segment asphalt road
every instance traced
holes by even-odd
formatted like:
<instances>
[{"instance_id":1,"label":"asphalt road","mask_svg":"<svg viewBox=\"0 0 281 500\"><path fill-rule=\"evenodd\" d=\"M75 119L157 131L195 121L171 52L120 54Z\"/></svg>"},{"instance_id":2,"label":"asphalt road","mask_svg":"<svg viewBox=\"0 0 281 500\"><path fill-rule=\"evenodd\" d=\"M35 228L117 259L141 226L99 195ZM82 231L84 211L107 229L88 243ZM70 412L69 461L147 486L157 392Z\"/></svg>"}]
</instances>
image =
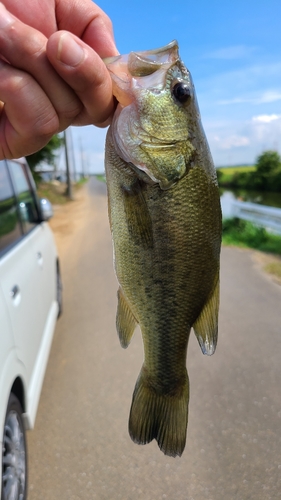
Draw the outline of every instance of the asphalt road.
<instances>
[{"instance_id":1,"label":"asphalt road","mask_svg":"<svg viewBox=\"0 0 281 500\"><path fill-rule=\"evenodd\" d=\"M121 349L115 330L115 320L117 283L113 272L111 239L107 217L106 191L104 184L92 179L87 187L89 195L84 222L75 232L63 260L64 296L64 314L58 322L39 407L35 430L28 434L29 456L29 500L161 500L281 500L281 287L273 283L255 267L250 252L231 248L223 248L221 268L221 302L218 349L213 357L203 357L193 333L189 345L187 363L191 390L187 444L183 456L176 459L164 456L159 450L155 442L145 446L138 446L131 441L127 431L127 423L133 389L142 363L142 343L138 330L128 350Z\"/></svg>"}]
</instances>

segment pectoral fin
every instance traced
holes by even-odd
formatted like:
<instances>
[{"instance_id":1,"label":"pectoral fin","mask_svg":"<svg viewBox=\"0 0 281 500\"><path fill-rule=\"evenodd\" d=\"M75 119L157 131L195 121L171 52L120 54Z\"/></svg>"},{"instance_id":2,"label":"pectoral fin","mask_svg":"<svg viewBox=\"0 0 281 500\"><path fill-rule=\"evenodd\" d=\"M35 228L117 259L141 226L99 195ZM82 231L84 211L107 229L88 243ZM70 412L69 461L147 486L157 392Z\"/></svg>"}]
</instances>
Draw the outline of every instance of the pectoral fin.
<instances>
[{"instance_id":1,"label":"pectoral fin","mask_svg":"<svg viewBox=\"0 0 281 500\"><path fill-rule=\"evenodd\" d=\"M201 312L199 316L193 325L195 333L203 354L212 355L215 351L217 342L218 324L219 296L219 276L217 276L216 284L213 291Z\"/></svg>"},{"instance_id":2,"label":"pectoral fin","mask_svg":"<svg viewBox=\"0 0 281 500\"><path fill-rule=\"evenodd\" d=\"M118 299L116 322L117 331L119 336L121 346L124 348L127 348L130 342L134 332L137 322L131 311L131 310L123 294L121 289L119 288L117 295Z\"/></svg>"},{"instance_id":3,"label":"pectoral fin","mask_svg":"<svg viewBox=\"0 0 281 500\"><path fill-rule=\"evenodd\" d=\"M146 202L142 193L142 181L138 181L129 187L123 186L124 204L128 229L131 236L136 244L142 246L144 249L153 248L153 236L151 219Z\"/></svg>"}]
</instances>

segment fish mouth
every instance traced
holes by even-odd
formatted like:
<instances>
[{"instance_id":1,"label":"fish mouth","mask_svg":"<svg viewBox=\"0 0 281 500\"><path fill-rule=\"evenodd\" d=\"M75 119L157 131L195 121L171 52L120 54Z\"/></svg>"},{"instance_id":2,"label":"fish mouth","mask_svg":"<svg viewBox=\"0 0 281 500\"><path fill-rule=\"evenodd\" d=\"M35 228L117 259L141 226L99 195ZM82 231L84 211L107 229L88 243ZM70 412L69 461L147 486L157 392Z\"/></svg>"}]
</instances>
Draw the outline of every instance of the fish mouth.
<instances>
[{"instance_id":1,"label":"fish mouth","mask_svg":"<svg viewBox=\"0 0 281 500\"><path fill-rule=\"evenodd\" d=\"M154 81L154 74L157 74L157 87L163 87L165 78L166 71L179 60L178 45L177 41L173 40L172 42L163 47L156 49L146 51L134 52L124 55L109 57L103 59L111 77L113 86L113 93L117 100L124 106L131 104L134 99L134 94L132 90L132 81L137 82L141 86L151 86L151 82ZM159 80L158 70L161 70L162 76Z\"/></svg>"},{"instance_id":2,"label":"fish mouth","mask_svg":"<svg viewBox=\"0 0 281 500\"><path fill-rule=\"evenodd\" d=\"M117 76L120 80L128 78L128 71L133 76L144 76L149 75L156 71L162 67L175 62L179 59L178 46L178 42L174 40L168 44L160 48L138 52L134 51L128 54L103 58L103 61L107 67L112 76Z\"/></svg>"}]
</instances>

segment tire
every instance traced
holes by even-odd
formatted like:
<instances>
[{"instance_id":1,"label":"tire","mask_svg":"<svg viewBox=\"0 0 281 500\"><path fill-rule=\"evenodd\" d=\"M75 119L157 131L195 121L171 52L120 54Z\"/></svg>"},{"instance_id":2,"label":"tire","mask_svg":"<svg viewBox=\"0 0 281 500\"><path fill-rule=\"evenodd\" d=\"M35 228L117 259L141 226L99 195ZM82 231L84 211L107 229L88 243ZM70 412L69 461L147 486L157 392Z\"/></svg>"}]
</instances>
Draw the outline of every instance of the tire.
<instances>
[{"instance_id":1,"label":"tire","mask_svg":"<svg viewBox=\"0 0 281 500\"><path fill-rule=\"evenodd\" d=\"M63 304L62 291L63 289L61 276L60 271L59 264L57 264L56 284L56 296L58 304L58 313L57 317L58 319L61 315L63 310Z\"/></svg>"},{"instance_id":2,"label":"tire","mask_svg":"<svg viewBox=\"0 0 281 500\"><path fill-rule=\"evenodd\" d=\"M2 463L2 500L26 500L27 496L27 456L26 439L22 416L22 409L18 399L12 392L9 398L5 420L3 438Z\"/></svg>"}]
</instances>

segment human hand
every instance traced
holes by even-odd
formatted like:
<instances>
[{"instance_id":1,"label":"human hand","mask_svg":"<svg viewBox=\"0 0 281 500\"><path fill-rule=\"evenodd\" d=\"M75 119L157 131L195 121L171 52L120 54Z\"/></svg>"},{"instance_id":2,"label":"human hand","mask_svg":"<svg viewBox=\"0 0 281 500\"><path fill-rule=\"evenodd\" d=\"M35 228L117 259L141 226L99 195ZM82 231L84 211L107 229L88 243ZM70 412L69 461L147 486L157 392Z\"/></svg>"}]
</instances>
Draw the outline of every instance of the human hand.
<instances>
[{"instance_id":1,"label":"human hand","mask_svg":"<svg viewBox=\"0 0 281 500\"><path fill-rule=\"evenodd\" d=\"M114 108L110 78L105 66L100 58L116 54L110 21L102 11L89 0L60 0L57 5L50 0L26 0L24 6L16 0L5 0L6 6L24 22L30 21L30 27L14 17L0 4L0 101L0 158L12 158L30 154L44 146L54 133L64 129L71 124L82 125L91 123L101 126L107 125L110 121ZM73 32L58 31L61 27Z\"/></svg>"}]
</instances>

